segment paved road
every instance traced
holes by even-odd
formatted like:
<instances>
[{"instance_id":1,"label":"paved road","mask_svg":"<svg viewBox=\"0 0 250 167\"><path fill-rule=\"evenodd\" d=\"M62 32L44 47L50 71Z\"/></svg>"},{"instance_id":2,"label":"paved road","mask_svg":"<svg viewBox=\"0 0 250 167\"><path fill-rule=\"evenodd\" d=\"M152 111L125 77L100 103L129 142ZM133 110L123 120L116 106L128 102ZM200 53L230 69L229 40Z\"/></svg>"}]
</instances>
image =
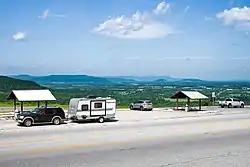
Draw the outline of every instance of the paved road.
<instances>
[{"instance_id":1,"label":"paved road","mask_svg":"<svg viewBox=\"0 0 250 167\"><path fill-rule=\"evenodd\" d=\"M1 133L0 140L0 166L9 167L60 167L84 167L89 166L94 167L115 166L124 167L131 166L135 167L144 166L150 167L185 166L199 167L204 166L218 166L222 167L239 166L244 167L250 164L250 147L249 143L250 137L250 114L245 115L223 116L202 118L198 118L167 120L154 120L142 122L95 124L83 124L75 126L60 126L57 128L23 128L22 131L10 131Z\"/></svg>"}]
</instances>

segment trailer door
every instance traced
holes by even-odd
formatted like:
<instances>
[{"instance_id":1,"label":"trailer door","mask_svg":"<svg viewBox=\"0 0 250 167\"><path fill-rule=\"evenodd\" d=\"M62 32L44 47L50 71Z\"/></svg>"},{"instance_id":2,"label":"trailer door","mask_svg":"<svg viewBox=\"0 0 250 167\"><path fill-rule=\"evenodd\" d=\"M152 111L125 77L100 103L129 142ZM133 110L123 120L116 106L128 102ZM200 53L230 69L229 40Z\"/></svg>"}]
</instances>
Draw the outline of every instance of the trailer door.
<instances>
[{"instance_id":1,"label":"trailer door","mask_svg":"<svg viewBox=\"0 0 250 167\"><path fill-rule=\"evenodd\" d=\"M90 116L94 117L99 116L106 116L106 100L91 100L90 105Z\"/></svg>"}]
</instances>

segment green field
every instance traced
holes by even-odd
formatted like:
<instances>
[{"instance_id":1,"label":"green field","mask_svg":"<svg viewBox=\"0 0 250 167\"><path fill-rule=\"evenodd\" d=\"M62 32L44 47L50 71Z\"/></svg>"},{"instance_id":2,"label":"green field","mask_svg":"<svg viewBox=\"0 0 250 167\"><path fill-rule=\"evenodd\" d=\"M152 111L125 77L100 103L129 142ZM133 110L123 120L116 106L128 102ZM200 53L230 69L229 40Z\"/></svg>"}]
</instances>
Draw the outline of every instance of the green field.
<instances>
[{"instance_id":1,"label":"green field","mask_svg":"<svg viewBox=\"0 0 250 167\"><path fill-rule=\"evenodd\" d=\"M52 93L53 93L57 100L54 102L50 102L49 105L56 106L62 106L63 108L67 108L70 98L85 97L89 95L95 95L103 97L112 97L116 99L118 108L128 108L131 103L137 100L141 100L145 99L153 101L154 107L171 107L176 106L176 100L169 97L177 90L175 89L154 89L150 87L146 87L142 89L135 86L134 88L125 89L121 91L116 89L114 92L113 88L104 88L106 89L98 88L94 88L96 87L85 89L69 89L65 90L61 89L51 89ZM215 100L220 100L224 99L228 97L235 97L245 101L248 105L250 101L250 97L249 92L235 89L234 91L221 93L219 97ZM0 106L13 106L13 101L7 101L6 98L8 93L4 93L6 94L0 98ZM201 101L203 106L207 106L212 105L211 99ZM211 96L211 90L198 90L209 97ZM179 99L179 106L184 106L186 103L186 99ZM32 103L25 103L24 106L35 106L38 104ZM198 105L198 101L191 101L191 105ZM42 106L42 103L39 104ZM192 90L194 89L189 89Z\"/></svg>"}]
</instances>

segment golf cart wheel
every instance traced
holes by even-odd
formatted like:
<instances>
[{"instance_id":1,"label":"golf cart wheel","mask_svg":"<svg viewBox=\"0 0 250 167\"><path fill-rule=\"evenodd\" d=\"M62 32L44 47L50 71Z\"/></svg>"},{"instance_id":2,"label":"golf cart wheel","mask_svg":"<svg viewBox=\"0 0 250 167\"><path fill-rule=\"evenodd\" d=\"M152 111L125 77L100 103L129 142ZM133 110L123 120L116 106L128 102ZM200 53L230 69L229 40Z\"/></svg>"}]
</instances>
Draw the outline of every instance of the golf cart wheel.
<instances>
[{"instance_id":1,"label":"golf cart wheel","mask_svg":"<svg viewBox=\"0 0 250 167\"><path fill-rule=\"evenodd\" d=\"M102 117L101 116L98 120L99 123L103 123L104 122L104 118Z\"/></svg>"},{"instance_id":2,"label":"golf cart wheel","mask_svg":"<svg viewBox=\"0 0 250 167\"><path fill-rule=\"evenodd\" d=\"M26 119L23 123L24 126L28 127L32 126L32 120L28 118L29 119Z\"/></svg>"},{"instance_id":3,"label":"golf cart wheel","mask_svg":"<svg viewBox=\"0 0 250 167\"><path fill-rule=\"evenodd\" d=\"M232 104L228 104L228 108L232 108Z\"/></svg>"},{"instance_id":4,"label":"golf cart wheel","mask_svg":"<svg viewBox=\"0 0 250 167\"><path fill-rule=\"evenodd\" d=\"M241 104L240 108L244 108L244 104Z\"/></svg>"},{"instance_id":5,"label":"golf cart wheel","mask_svg":"<svg viewBox=\"0 0 250 167\"><path fill-rule=\"evenodd\" d=\"M140 110L141 111L145 110L144 109L141 105Z\"/></svg>"},{"instance_id":6,"label":"golf cart wheel","mask_svg":"<svg viewBox=\"0 0 250 167\"><path fill-rule=\"evenodd\" d=\"M131 111L132 109L133 111L133 106L132 105L129 107Z\"/></svg>"}]
</instances>

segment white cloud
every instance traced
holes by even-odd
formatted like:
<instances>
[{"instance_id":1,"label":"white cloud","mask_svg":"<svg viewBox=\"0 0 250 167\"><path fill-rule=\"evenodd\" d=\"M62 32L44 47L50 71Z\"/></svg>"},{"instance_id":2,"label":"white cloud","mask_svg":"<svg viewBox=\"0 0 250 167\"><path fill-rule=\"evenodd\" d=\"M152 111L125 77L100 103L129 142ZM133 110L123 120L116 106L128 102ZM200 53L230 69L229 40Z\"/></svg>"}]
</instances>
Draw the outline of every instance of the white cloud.
<instances>
[{"instance_id":1,"label":"white cloud","mask_svg":"<svg viewBox=\"0 0 250 167\"><path fill-rule=\"evenodd\" d=\"M185 10L184 11L185 13L189 11L188 10L190 9L190 6L186 6Z\"/></svg>"},{"instance_id":2,"label":"white cloud","mask_svg":"<svg viewBox=\"0 0 250 167\"><path fill-rule=\"evenodd\" d=\"M42 14L41 16L38 16L38 18L43 19L45 19L49 17L62 17L60 18L66 17L66 15L62 15L56 14L51 13L49 9L46 9Z\"/></svg>"},{"instance_id":3,"label":"white cloud","mask_svg":"<svg viewBox=\"0 0 250 167\"><path fill-rule=\"evenodd\" d=\"M97 26L98 27L94 28L94 32L102 35L119 38L128 39L144 39L161 38L166 36L169 34L174 33L173 28L168 25L164 22L158 20L158 16L157 15L161 13L162 14L169 8L167 4L163 2L159 4L153 12L146 12L142 13L138 11L131 16L127 17L123 15L119 17L114 18L110 18ZM158 11L156 16L154 11Z\"/></svg>"},{"instance_id":4,"label":"white cloud","mask_svg":"<svg viewBox=\"0 0 250 167\"><path fill-rule=\"evenodd\" d=\"M12 38L14 38L12 39L16 41L23 40L26 38L26 33L24 32L16 32L18 33L14 34Z\"/></svg>"},{"instance_id":5,"label":"white cloud","mask_svg":"<svg viewBox=\"0 0 250 167\"><path fill-rule=\"evenodd\" d=\"M163 1L164 2L159 3L156 8L155 10L154 8L154 13L157 15L161 14L165 14L170 8L170 4L167 3Z\"/></svg>"},{"instance_id":6,"label":"white cloud","mask_svg":"<svg viewBox=\"0 0 250 167\"><path fill-rule=\"evenodd\" d=\"M224 11L217 14L216 17L220 20L222 20L225 25L236 26L234 27L242 29L241 28L245 29L246 28L250 28L250 8L245 6L246 7L241 8L235 7L228 10L224 10Z\"/></svg>"},{"instance_id":7,"label":"white cloud","mask_svg":"<svg viewBox=\"0 0 250 167\"><path fill-rule=\"evenodd\" d=\"M214 58L212 57L158 57L155 59L160 60L209 60Z\"/></svg>"}]
</instances>

